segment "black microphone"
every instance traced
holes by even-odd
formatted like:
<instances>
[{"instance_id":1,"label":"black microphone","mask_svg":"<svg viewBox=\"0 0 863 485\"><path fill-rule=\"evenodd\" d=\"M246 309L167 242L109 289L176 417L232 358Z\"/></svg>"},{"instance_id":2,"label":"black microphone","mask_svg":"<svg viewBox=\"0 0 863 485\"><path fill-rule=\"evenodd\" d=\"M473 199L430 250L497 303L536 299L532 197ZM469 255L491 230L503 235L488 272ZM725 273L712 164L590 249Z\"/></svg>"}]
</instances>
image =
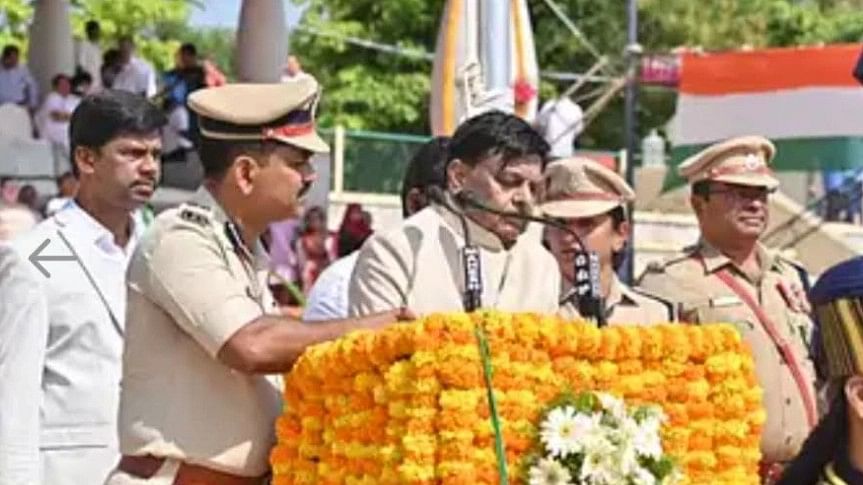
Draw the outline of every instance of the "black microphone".
<instances>
[{"instance_id":1,"label":"black microphone","mask_svg":"<svg viewBox=\"0 0 863 485\"><path fill-rule=\"evenodd\" d=\"M465 287L463 298L463 305L466 312L472 312L482 307L482 297L483 286L480 251L477 247L473 245L468 227L467 219L462 210L452 204L443 189L435 186L431 186L426 189L427 197L458 217L461 223L465 242L465 246L461 249L461 253L464 272Z\"/></svg>"},{"instance_id":2,"label":"black microphone","mask_svg":"<svg viewBox=\"0 0 863 485\"><path fill-rule=\"evenodd\" d=\"M575 297L574 303L580 314L586 317L594 319L599 327L605 326L607 322L603 298L601 294L599 282L599 262L597 254L590 251L580 236L564 224L556 220L517 212L506 211L492 207L485 203L480 201L477 195L465 189L456 193L454 197L460 204L471 207L500 216L534 222L553 227L570 235L575 239L581 249L575 255L575 280L573 284L573 293L569 298Z\"/></svg>"}]
</instances>

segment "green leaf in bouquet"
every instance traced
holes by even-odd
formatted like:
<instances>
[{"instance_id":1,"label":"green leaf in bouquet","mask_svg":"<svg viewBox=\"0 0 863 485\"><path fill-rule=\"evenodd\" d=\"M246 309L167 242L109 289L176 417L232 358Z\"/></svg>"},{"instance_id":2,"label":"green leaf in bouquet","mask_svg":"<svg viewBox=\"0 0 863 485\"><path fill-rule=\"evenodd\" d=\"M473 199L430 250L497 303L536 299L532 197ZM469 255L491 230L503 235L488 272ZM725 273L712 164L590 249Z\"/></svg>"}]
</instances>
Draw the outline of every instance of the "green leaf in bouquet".
<instances>
[{"instance_id":1,"label":"green leaf in bouquet","mask_svg":"<svg viewBox=\"0 0 863 485\"><path fill-rule=\"evenodd\" d=\"M643 458L639 460L643 467L650 471L659 482L672 474L675 468L675 465L672 459L664 455L661 459Z\"/></svg>"}]
</instances>

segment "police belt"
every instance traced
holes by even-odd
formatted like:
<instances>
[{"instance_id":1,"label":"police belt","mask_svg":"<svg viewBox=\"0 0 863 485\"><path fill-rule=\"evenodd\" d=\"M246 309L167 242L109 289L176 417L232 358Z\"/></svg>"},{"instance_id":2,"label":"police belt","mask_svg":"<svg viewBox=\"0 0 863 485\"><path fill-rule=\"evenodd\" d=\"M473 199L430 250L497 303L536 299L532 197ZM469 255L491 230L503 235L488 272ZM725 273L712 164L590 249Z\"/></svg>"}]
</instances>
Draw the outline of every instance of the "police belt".
<instances>
[{"instance_id":1,"label":"police belt","mask_svg":"<svg viewBox=\"0 0 863 485\"><path fill-rule=\"evenodd\" d=\"M179 467L172 485L264 485L267 476L253 477L247 477L230 474L183 462ZM164 464L166 458L156 457L151 455L139 456L123 455L117 468L122 472L141 479L148 479L154 476Z\"/></svg>"}]
</instances>

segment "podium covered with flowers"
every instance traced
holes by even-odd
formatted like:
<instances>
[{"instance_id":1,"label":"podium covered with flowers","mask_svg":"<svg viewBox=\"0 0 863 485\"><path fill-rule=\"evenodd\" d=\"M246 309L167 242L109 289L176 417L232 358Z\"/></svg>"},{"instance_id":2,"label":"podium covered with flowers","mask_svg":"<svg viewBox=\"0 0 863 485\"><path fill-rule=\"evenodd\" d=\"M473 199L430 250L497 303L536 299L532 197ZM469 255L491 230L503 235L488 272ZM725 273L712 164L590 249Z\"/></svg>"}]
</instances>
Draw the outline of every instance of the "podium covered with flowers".
<instances>
[{"instance_id":1,"label":"podium covered with flowers","mask_svg":"<svg viewBox=\"0 0 863 485\"><path fill-rule=\"evenodd\" d=\"M617 326L600 329L585 323L563 321L555 316L483 312L433 315L413 323L393 326L382 332L357 332L339 340L309 348L286 377L285 412L277 423L278 443L271 455L275 484L373 484L614 483L615 477L635 477L633 483L758 484L759 440L765 418L751 356L733 327L724 325Z\"/></svg>"}]
</instances>

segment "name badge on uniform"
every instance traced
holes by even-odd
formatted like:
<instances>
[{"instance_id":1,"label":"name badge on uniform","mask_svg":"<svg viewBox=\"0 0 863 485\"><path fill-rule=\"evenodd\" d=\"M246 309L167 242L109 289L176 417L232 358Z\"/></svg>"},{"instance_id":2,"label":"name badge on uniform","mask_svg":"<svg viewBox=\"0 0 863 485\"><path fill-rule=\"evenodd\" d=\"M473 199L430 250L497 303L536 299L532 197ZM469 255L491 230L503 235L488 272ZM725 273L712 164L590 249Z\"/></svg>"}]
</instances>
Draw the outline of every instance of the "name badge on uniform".
<instances>
[{"instance_id":1,"label":"name badge on uniform","mask_svg":"<svg viewBox=\"0 0 863 485\"><path fill-rule=\"evenodd\" d=\"M811 306L805 293L805 292L801 286L795 283L789 283L785 281L781 281L777 283L777 289L782 296L788 308L793 312L807 314L811 312Z\"/></svg>"},{"instance_id":2,"label":"name badge on uniform","mask_svg":"<svg viewBox=\"0 0 863 485\"><path fill-rule=\"evenodd\" d=\"M736 306L742 304L742 300L736 296L731 295L727 296L724 296L712 299L709 300L709 306L712 308L720 308L732 306Z\"/></svg>"}]
</instances>

